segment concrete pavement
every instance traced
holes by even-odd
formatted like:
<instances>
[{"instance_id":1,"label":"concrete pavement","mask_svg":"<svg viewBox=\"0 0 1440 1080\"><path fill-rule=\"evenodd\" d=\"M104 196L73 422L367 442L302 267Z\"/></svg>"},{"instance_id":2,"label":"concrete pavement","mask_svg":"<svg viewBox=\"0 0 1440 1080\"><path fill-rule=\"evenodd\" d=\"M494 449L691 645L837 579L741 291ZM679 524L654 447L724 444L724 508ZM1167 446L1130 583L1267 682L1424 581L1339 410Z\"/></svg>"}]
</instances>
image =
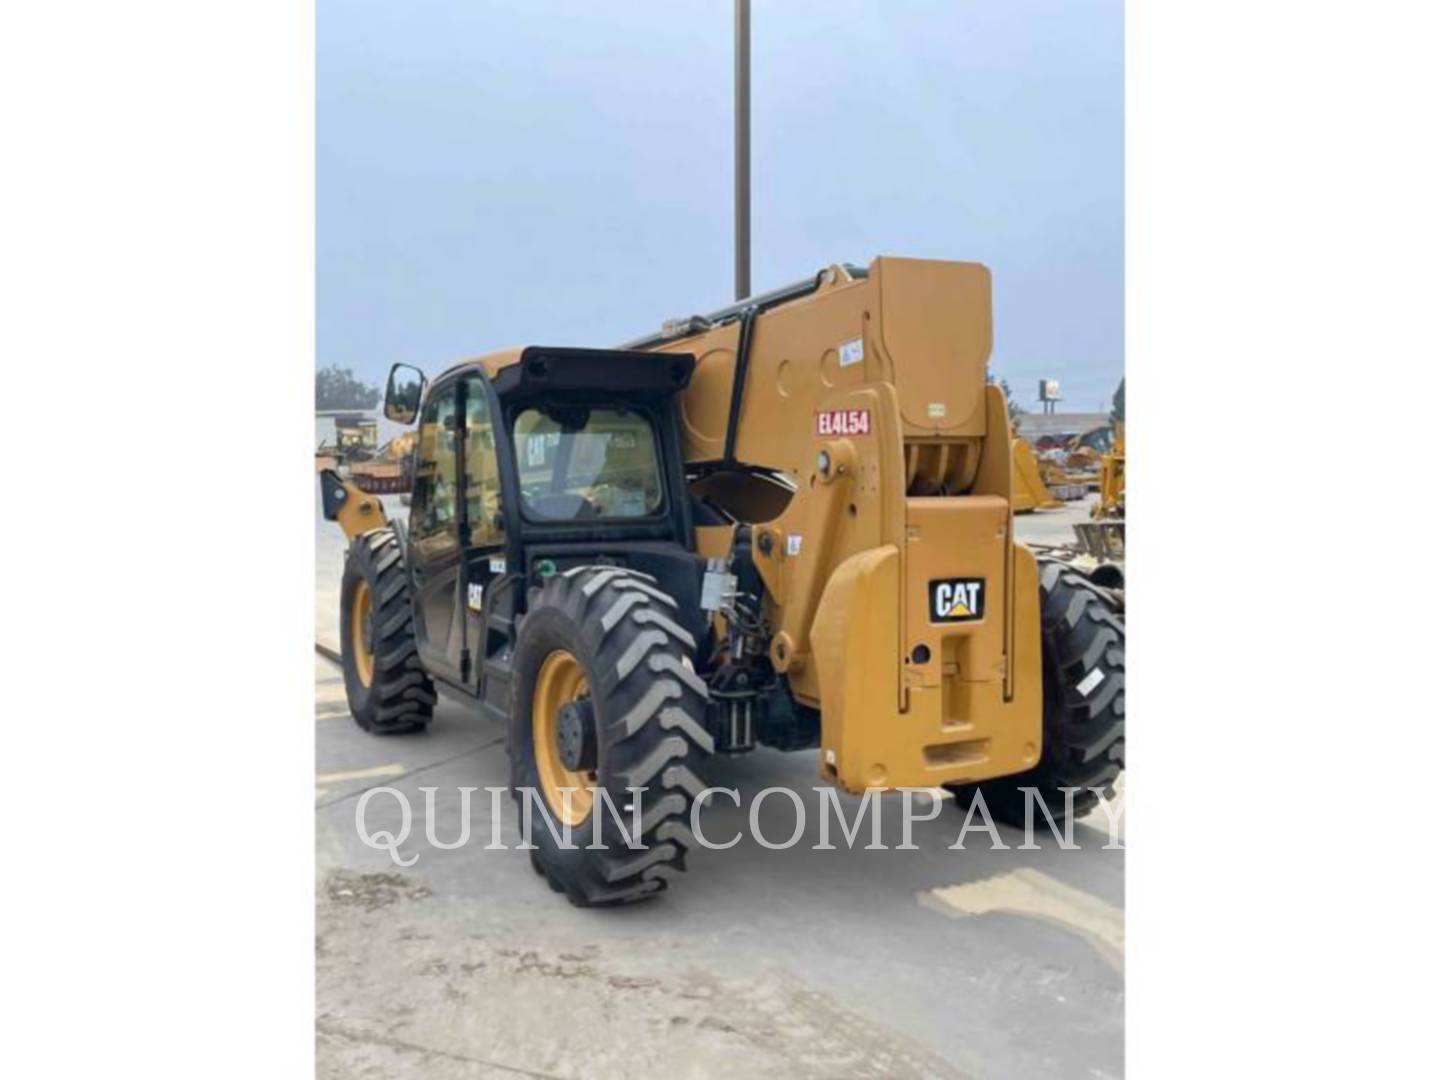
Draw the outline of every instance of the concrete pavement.
<instances>
[{"instance_id":1,"label":"concrete pavement","mask_svg":"<svg viewBox=\"0 0 1440 1080\"><path fill-rule=\"evenodd\" d=\"M952 850L964 817L950 802L934 820L914 823L912 851L880 851L848 850L831 822L835 851L810 850L819 835L816 755L772 752L710 761L706 781L740 789L746 806L717 801L703 819L708 836L722 840L742 833L736 848L692 853L688 872L657 900L617 910L578 910L550 891L531 869L508 796L499 808L503 850L488 850L493 812L485 787L508 784L502 731L444 697L428 733L403 737L367 736L349 720L339 669L317 657L317 1059L320 1076L474 1077L746 1076L773 1071L796 1077L1119 1077L1123 1071L1123 850L1106 850L1106 821L1098 812L1076 827L1080 850L1064 850L1043 830L1034 850L1017 850L1022 834L998 827L1010 850L991 851L986 835L971 832L964 851ZM404 855L419 860L404 870L360 841L355 810L364 791L387 785L406 795L415 811ZM807 810L802 841L792 850L766 850L745 829L750 799L768 785L798 790ZM469 807L470 843L454 851L437 850L424 840L423 788L433 788L437 840L454 842L462 823L462 787L475 787ZM789 800L771 797L757 818L766 837L783 841L796 822ZM367 828L400 831L400 807L384 794L366 806ZM335 635L335 584L319 579L316 629ZM883 837L892 847L900 841L900 801L890 796L882 806ZM317 567L337 581L342 542L317 547ZM1075 508L1017 519L1022 536L1029 521L1084 513ZM860 800L842 795L844 811L853 819Z\"/></svg>"}]
</instances>

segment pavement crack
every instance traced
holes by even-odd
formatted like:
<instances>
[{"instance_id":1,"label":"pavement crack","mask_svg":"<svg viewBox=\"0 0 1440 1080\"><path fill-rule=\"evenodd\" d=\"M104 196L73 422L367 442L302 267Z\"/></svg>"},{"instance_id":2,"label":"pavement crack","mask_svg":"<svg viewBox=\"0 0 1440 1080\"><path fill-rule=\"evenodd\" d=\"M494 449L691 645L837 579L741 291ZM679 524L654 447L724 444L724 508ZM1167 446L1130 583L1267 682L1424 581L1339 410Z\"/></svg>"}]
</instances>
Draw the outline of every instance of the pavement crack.
<instances>
[{"instance_id":1,"label":"pavement crack","mask_svg":"<svg viewBox=\"0 0 1440 1080\"><path fill-rule=\"evenodd\" d=\"M470 1056L430 1047L400 1039L352 1029L324 1019L317 1019L316 1031L353 1042L384 1046L392 1049L482 1066L519 1075L547 1080L564 1080L556 1074L541 1072L498 1062L491 1059Z\"/></svg>"}]
</instances>

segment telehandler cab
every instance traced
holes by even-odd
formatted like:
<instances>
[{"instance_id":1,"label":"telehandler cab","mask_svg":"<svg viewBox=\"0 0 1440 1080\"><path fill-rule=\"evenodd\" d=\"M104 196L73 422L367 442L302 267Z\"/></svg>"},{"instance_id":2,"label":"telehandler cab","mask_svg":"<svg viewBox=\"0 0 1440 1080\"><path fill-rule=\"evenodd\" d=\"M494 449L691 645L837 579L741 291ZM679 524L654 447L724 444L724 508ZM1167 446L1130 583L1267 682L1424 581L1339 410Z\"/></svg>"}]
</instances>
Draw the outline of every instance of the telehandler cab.
<instances>
[{"instance_id":1,"label":"telehandler cab","mask_svg":"<svg viewBox=\"0 0 1440 1080\"><path fill-rule=\"evenodd\" d=\"M800 283L665 328L614 351L526 346L455 365L427 387L420 371L396 364L386 391L386 416L420 423L408 527L334 472L322 474L323 508L351 537L341 592L342 661L352 715L367 732L398 733L423 729L442 687L506 728L513 789L537 788L555 822L569 822L585 840L565 848L542 826L531 837L534 868L576 905L623 903L663 891L694 844L689 817L711 753L818 749L819 775L845 789L949 786L965 807L978 786L997 818L1023 821L1028 787L1054 816L1085 813L1110 794L1123 764L1124 628L1106 589L1061 563L1039 560L1013 536L1011 437L1003 392L985 381L991 342L990 276L982 265L882 257L865 268L837 264ZM621 810L638 797L639 846L627 846L615 815L601 812L600 790ZM587 846L596 814L604 849Z\"/></svg>"}]
</instances>

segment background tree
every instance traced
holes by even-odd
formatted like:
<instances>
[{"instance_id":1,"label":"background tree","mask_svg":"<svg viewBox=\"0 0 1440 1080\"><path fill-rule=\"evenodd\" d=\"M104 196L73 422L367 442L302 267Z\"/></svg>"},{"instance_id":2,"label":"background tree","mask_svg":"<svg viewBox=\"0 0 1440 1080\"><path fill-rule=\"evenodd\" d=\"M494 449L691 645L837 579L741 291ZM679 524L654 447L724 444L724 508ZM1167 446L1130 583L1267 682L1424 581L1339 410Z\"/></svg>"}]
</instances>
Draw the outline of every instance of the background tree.
<instances>
[{"instance_id":1,"label":"background tree","mask_svg":"<svg viewBox=\"0 0 1440 1080\"><path fill-rule=\"evenodd\" d=\"M316 410L358 409L367 410L375 408L381 399L380 389L357 378L351 369L332 365L316 371Z\"/></svg>"},{"instance_id":2,"label":"background tree","mask_svg":"<svg viewBox=\"0 0 1440 1080\"><path fill-rule=\"evenodd\" d=\"M1125 380L1123 376L1112 398L1112 407L1110 418L1112 422L1124 422L1125 418Z\"/></svg>"},{"instance_id":3,"label":"background tree","mask_svg":"<svg viewBox=\"0 0 1440 1080\"><path fill-rule=\"evenodd\" d=\"M987 373L987 382L999 385L1005 397L1009 421L1013 428L1019 417L1027 411L1015 401L1007 380L1002 378L997 381L993 374Z\"/></svg>"}]
</instances>

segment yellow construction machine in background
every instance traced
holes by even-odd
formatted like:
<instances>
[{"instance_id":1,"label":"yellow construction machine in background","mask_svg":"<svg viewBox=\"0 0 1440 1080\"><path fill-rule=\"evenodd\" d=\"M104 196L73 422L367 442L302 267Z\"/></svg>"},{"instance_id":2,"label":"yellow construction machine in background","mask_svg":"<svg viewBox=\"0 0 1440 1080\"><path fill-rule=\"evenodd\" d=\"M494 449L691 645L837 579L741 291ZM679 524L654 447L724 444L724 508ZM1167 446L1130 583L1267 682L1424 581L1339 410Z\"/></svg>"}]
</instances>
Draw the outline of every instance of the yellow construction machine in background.
<instances>
[{"instance_id":1,"label":"yellow construction machine in background","mask_svg":"<svg viewBox=\"0 0 1440 1080\"><path fill-rule=\"evenodd\" d=\"M1017 436L1012 438L1012 508L1015 513L1031 512L1037 509L1060 509L1063 504L1046 484L1030 444L1026 439Z\"/></svg>"},{"instance_id":2,"label":"yellow construction machine in background","mask_svg":"<svg viewBox=\"0 0 1440 1080\"><path fill-rule=\"evenodd\" d=\"M1100 464L1100 500L1092 510L1092 518L1123 518L1125 502L1125 453L1123 420L1114 423L1114 439L1111 449L1102 456Z\"/></svg>"},{"instance_id":3,"label":"yellow construction machine in background","mask_svg":"<svg viewBox=\"0 0 1440 1080\"><path fill-rule=\"evenodd\" d=\"M1074 528L1081 547L1088 554L1100 560L1123 561L1125 546L1124 516L1125 512L1125 446L1123 421L1115 421L1112 445L1100 458L1099 477L1099 499L1092 509L1092 521L1076 524Z\"/></svg>"},{"instance_id":4,"label":"yellow construction machine in background","mask_svg":"<svg viewBox=\"0 0 1440 1080\"><path fill-rule=\"evenodd\" d=\"M374 457L352 462L348 470L350 477L361 490L371 494L408 492L411 486L413 453L417 438L415 431L406 431L387 442Z\"/></svg>"}]
</instances>

